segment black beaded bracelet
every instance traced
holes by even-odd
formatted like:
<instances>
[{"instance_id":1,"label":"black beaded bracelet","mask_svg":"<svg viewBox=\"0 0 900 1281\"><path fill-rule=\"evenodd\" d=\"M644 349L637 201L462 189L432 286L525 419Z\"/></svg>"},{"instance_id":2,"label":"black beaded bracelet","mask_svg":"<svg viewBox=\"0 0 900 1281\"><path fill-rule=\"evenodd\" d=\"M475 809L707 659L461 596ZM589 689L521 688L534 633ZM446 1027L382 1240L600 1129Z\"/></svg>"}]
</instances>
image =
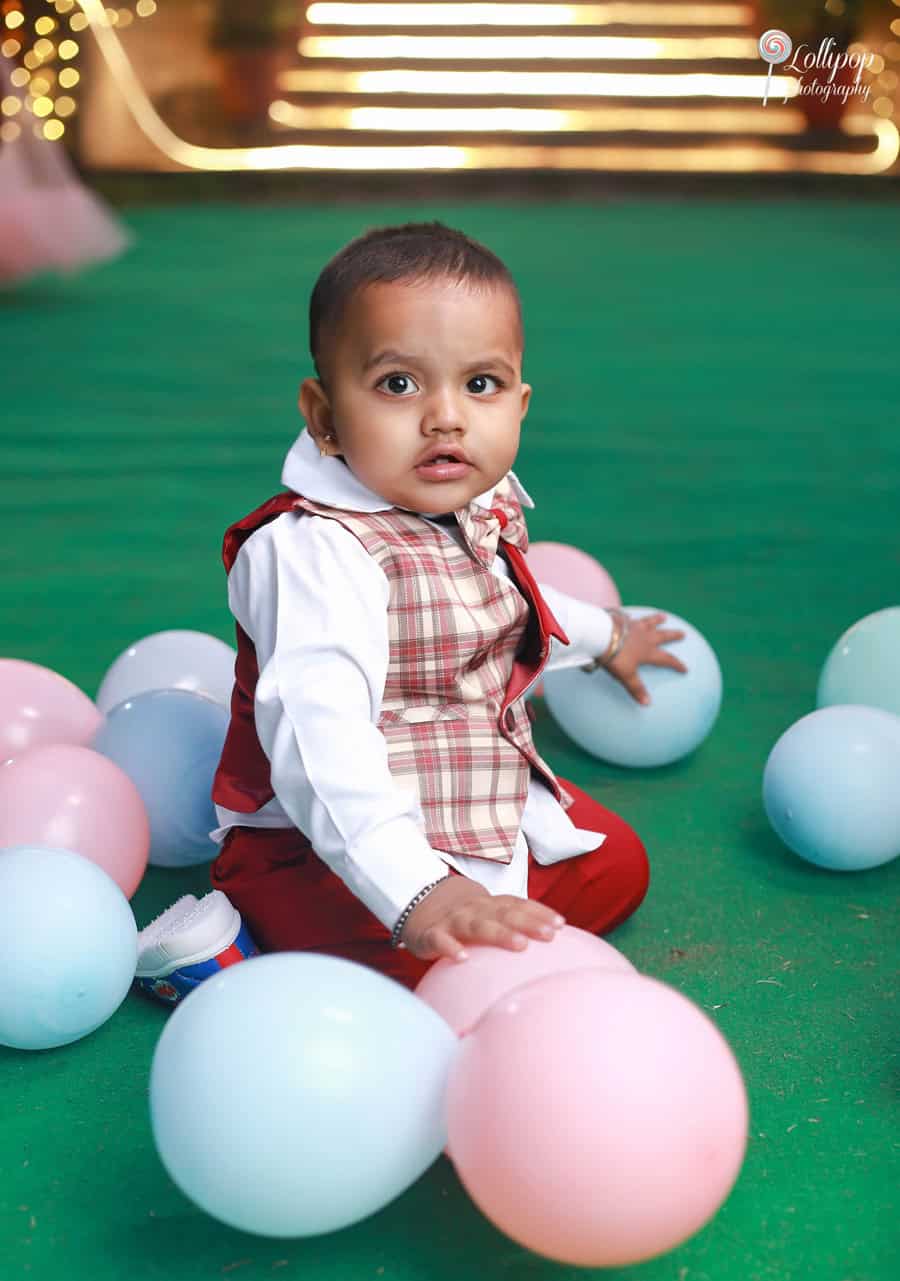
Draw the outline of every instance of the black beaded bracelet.
<instances>
[{"instance_id":1,"label":"black beaded bracelet","mask_svg":"<svg viewBox=\"0 0 900 1281\"><path fill-rule=\"evenodd\" d=\"M400 936L408 918L416 906L435 888L446 880L446 876L424 887L406 906L394 926L391 935L391 948L401 947Z\"/></svg>"}]
</instances>

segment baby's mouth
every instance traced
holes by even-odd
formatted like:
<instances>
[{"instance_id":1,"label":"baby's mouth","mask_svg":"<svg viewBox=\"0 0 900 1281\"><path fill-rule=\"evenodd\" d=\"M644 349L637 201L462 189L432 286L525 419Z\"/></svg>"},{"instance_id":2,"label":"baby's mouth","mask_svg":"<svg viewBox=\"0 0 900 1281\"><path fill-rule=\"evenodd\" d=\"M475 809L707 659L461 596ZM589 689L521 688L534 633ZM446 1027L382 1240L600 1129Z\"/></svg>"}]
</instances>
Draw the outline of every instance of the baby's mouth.
<instances>
[{"instance_id":1,"label":"baby's mouth","mask_svg":"<svg viewBox=\"0 0 900 1281\"><path fill-rule=\"evenodd\" d=\"M415 469L421 476L436 480L453 480L458 479L467 474L471 469L471 463L453 454L438 454L427 460L417 464Z\"/></svg>"}]
</instances>

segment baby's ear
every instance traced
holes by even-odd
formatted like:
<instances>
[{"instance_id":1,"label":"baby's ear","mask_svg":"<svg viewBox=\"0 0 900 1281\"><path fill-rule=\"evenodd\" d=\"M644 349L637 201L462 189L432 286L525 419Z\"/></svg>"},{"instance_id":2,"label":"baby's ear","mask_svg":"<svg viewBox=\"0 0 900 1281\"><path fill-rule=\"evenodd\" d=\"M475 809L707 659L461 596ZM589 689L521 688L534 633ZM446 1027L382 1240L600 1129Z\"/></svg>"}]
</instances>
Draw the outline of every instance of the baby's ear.
<instances>
[{"instance_id":1,"label":"baby's ear","mask_svg":"<svg viewBox=\"0 0 900 1281\"><path fill-rule=\"evenodd\" d=\"M303 418L314 435L324 434L332 429L332 413L326 392L318 378L308 377L301 384L298 397L298 407Z\"/></svg>"},{"instance_id":2,"label":"baby's ear","mask_svg":"<svg viewBox=\"0 0 900 1281\"><path fill-rule=\"evenodd\" d=\"M523 383L521 386L521 416L524 420L528 410L532 389L531 385Z\"/></svg>"}]
</instances>

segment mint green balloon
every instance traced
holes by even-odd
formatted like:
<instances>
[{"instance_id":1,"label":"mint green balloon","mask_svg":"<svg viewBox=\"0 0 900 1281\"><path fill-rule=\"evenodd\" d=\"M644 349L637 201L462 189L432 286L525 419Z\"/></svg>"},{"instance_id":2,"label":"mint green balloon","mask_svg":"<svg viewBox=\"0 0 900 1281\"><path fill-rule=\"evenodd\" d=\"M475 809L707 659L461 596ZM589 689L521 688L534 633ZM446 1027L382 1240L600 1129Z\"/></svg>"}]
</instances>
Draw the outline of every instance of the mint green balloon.
<instances>
[{"instance_id":1,"label":"mint green balloon","mask_svg":"<svg viewBox=\"0 0 900 1281\"><path fill-rule=\"evenodd\" d=\"M900 715L900 606L894 606L867 615L851 626L837 641L826 660L819 679L816 702L818 708L844 704L867 705Z\"/></svg>"},{"instance_id":2,"label":"mint green balloon","mask_svg":"<svg viewBox=\"0 0 900 1281\"><path fill-rule=\"evenodd\" d=\"M268 1237L301 1237L333 1232L370 1216L403 1193L439 1157L447 1142L444 1091L461 1042L447 1022L406 987L372 969L340 957L286 950L252 958L205 979L170 1015L156 1046L150 1073L149 1097L153 1135L161 1161L176 1185L205 1212L234 1228Z\"/></svg>"}]
</instances>

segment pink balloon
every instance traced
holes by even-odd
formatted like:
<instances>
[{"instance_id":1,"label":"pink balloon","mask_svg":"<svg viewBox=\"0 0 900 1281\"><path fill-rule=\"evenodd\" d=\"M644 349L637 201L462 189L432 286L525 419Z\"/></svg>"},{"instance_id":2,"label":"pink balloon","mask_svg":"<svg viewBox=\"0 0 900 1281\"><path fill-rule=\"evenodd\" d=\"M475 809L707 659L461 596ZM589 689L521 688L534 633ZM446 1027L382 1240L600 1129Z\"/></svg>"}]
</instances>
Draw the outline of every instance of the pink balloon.
<instances>
[{"instance_id":1,"label":"pink balloon","mask_svg":"<svg viewBox=\"0 0 900 1281\"><path fill-rule=\"evenodd\" d=\"M518 987L549 975L586 967L595 967L635 973L635 967L617 949L594 934L566 924L550 942L530 939L527 948L518 952L498 947L475 945L468 947L469 959L461 964L445 957L432 965L417 985L415 993L435 1010L461 1036L467 1033L496 1001Z\"/></svg>"},{"instance_id":2,"label":"pink balloon","mask_svg":"<svg viewBox=\"0 0 900 1281\"><path fill-rule=\"evenodd\" d=\"M527 564L536 579L580 600L607 608L621 605L621 598L614 581L606 570L594 557L577 547L556 542L536 542L530 544L527 554Z\"/></svg>"},{"instance_id":3,"label":"pink balloon","mask_svg":"<svg viewBox=\"0 0 900 1281\"><path fill-rule=\"evenodd\" d=\"M594 557L576 547L556 542L536 542L530 544L527 554L527 563L532 573L539 583L545 583L579 600L606 608L621 606L621 598L615 583L607 571ZM543 681L534 686L533 696L543 696Z\"/></svg>"},{"instance_id":4,"label":"pink balloon","mask_svg":"<svg viewBox=\"0 0 900 1281\"><path fill-rule=\"evenodd\" d=\"M749 1110L742 1076L731 1049L712 1021L693 1003L668 985L643 975L585 968L536 980L495 1003L462 1043L450 1071L447 1099L450 1152L461 1181L479 1208L500 1230L525 1247L557 1261L587 1267L621 1266L645 1260L671 1249L699 1230L721 1206L739 1175L746 1147Z\"/></svg>"},{"instance_id":5,"label":"pink balloon","mask_svg":"<svg viewBox=\"0 0 900 1281\"><path fill-rule=\"evenodd\" d=\"M146 870L150 844L149 820L140 793L125 772L107 758L87 748L63 744L36 747L0 766L0 847L34 845L71 850L91 860L107 872L129 899L135 892Z\"/></svg>"},{"instance_id":6,"label":"pink balloon","mask_svg":"<svg viewBox=\"0 0 900 1281\"><path fill-rule=\"evenodd\" d=\"M0 658L0 762L19 755L30 748L42 744L65 743L81 745L90 742L102 721L102 714L87 695L66 678L48 668L24 660Z\"/></svg>"}]
</instances>

